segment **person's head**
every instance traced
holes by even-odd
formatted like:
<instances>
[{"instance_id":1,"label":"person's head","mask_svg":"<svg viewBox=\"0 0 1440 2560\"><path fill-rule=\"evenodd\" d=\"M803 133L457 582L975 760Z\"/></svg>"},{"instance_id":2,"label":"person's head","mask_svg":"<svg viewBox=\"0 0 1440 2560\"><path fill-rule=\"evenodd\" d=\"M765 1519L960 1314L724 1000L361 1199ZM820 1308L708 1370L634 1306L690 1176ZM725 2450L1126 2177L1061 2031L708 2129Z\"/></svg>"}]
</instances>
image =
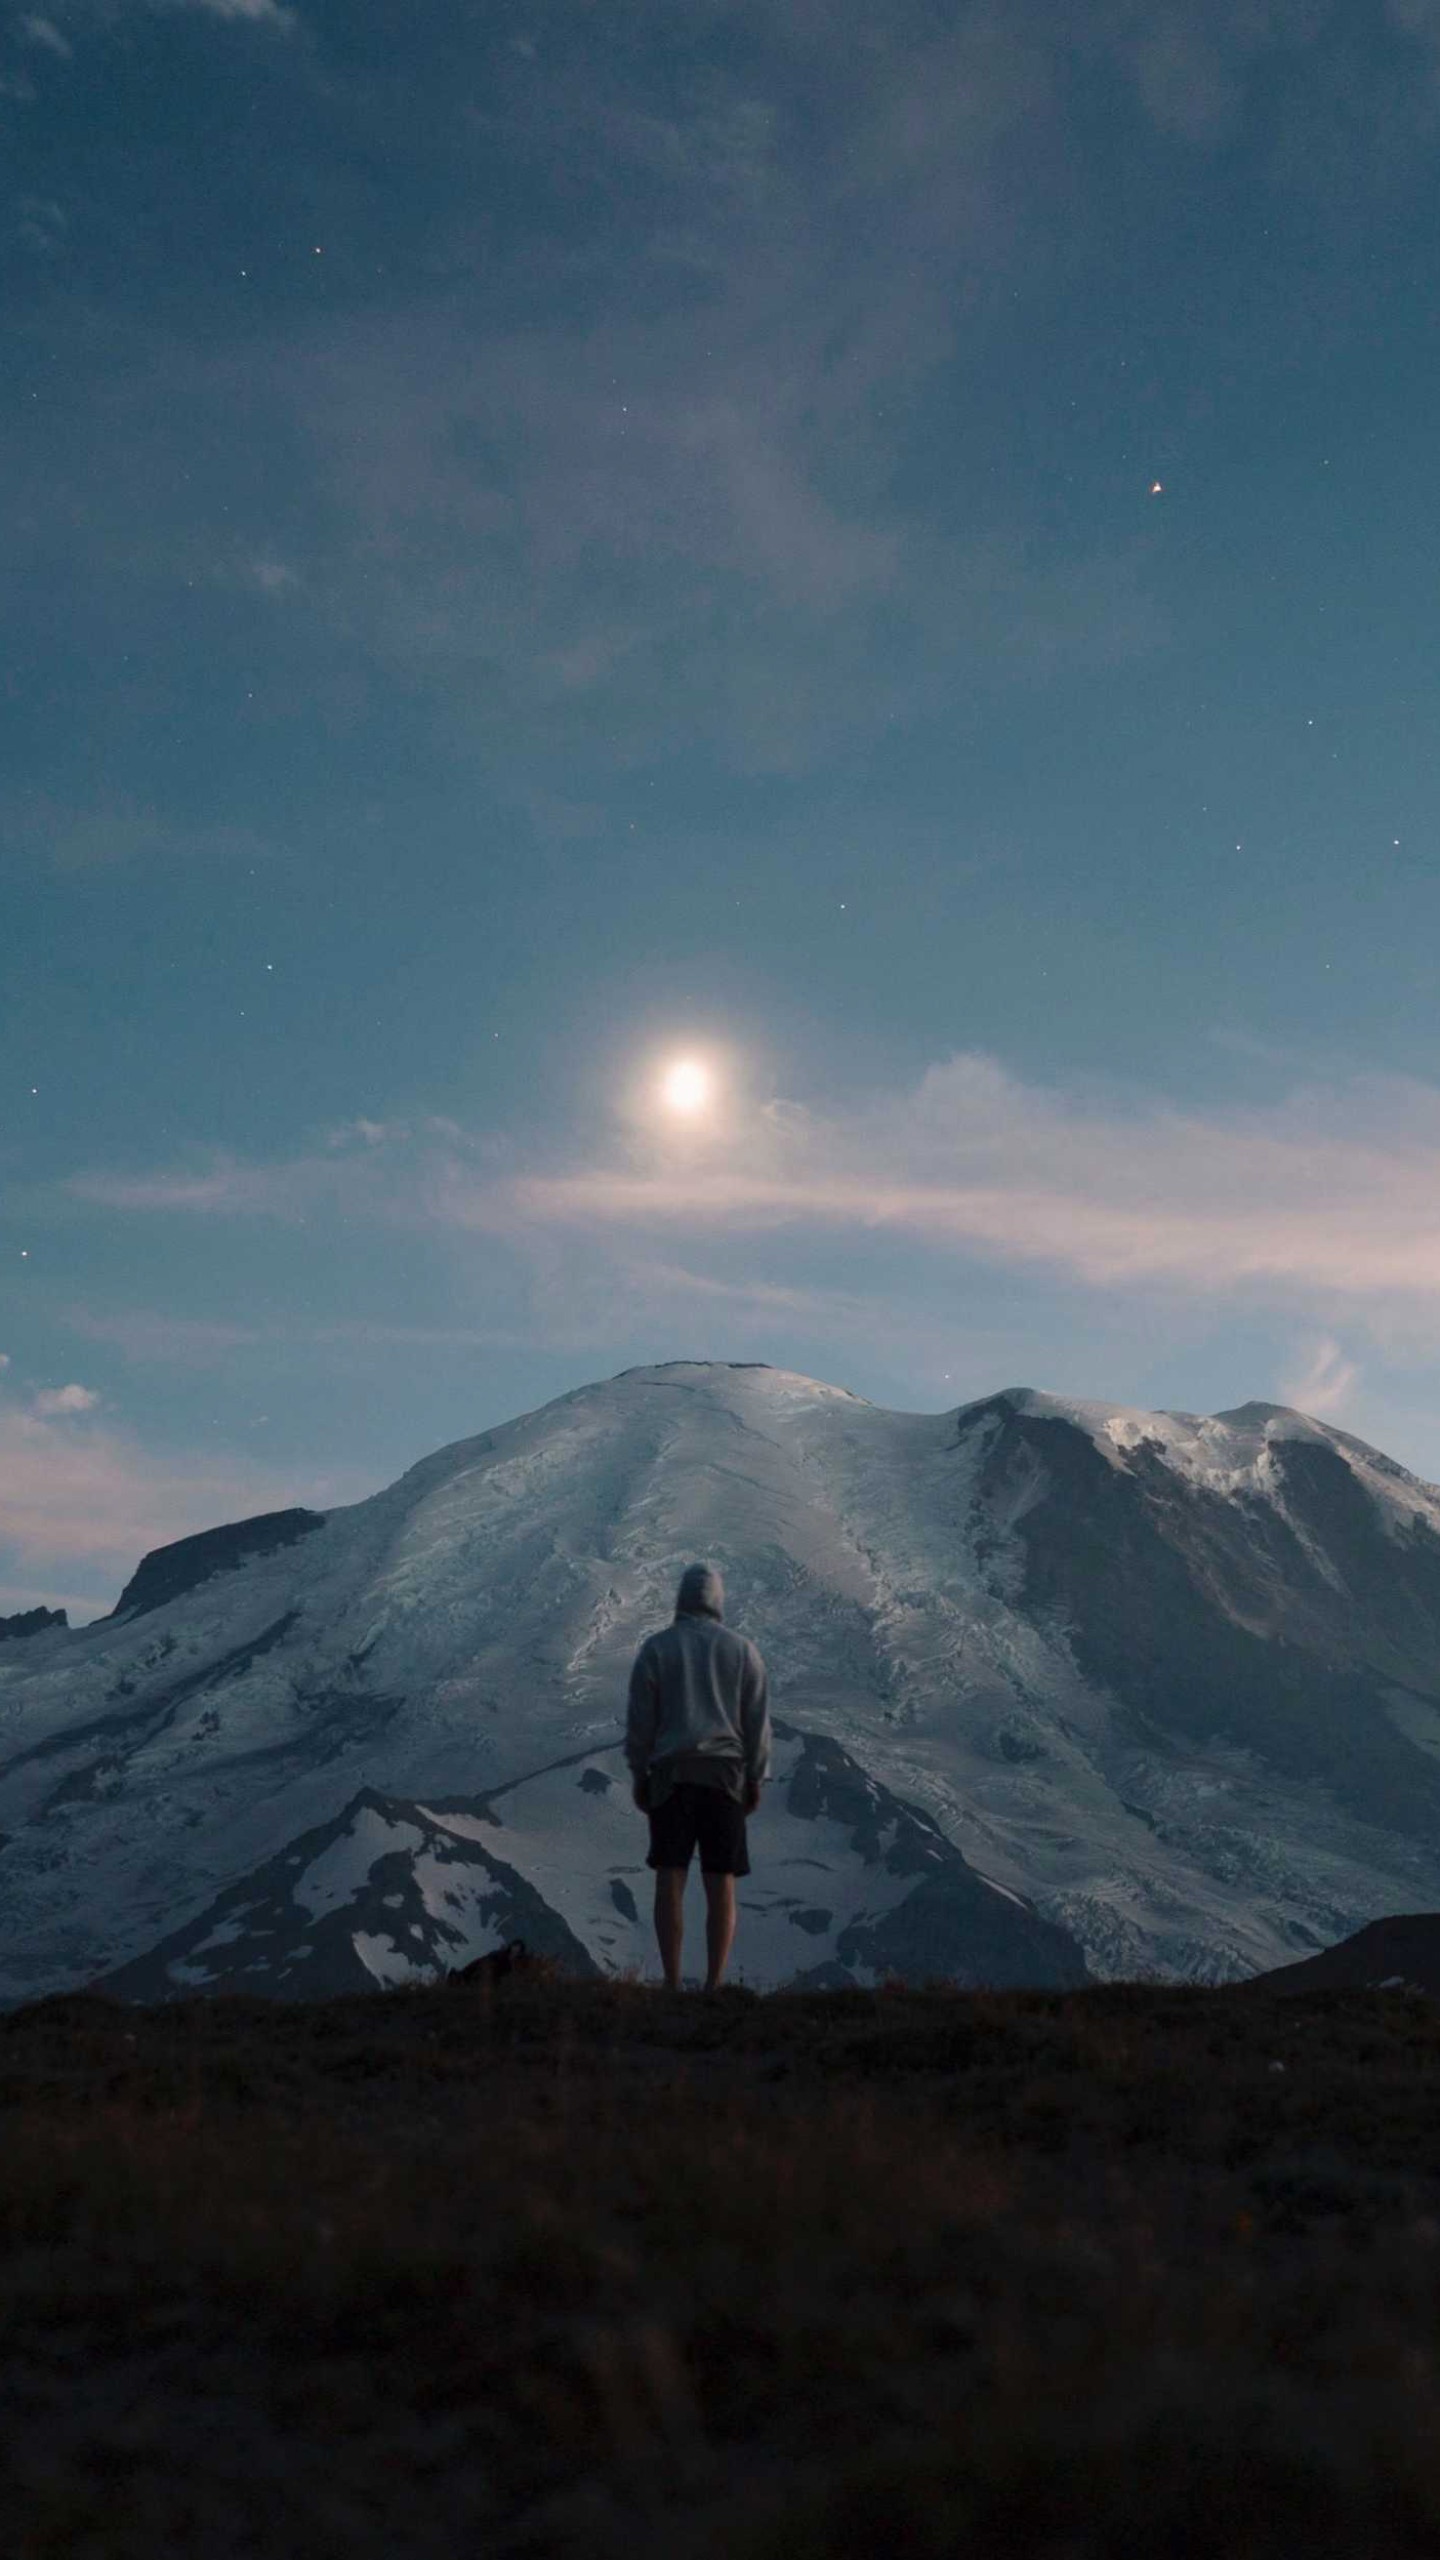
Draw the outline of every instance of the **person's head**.
<instances>
[{"instance_id":1,"label":"person's head","mask_svg":"<svg viewBox=\"0 0 1440 2560\"><path fill-rule=\"evenodd\" d=\"M676 1601L676 1614L705 1614L718 1620L723 1618L725 1595L722 1577L717 1569L705 1563L694 1563L686 1568L681 1578Z\"/></svg>"}]
</instances>

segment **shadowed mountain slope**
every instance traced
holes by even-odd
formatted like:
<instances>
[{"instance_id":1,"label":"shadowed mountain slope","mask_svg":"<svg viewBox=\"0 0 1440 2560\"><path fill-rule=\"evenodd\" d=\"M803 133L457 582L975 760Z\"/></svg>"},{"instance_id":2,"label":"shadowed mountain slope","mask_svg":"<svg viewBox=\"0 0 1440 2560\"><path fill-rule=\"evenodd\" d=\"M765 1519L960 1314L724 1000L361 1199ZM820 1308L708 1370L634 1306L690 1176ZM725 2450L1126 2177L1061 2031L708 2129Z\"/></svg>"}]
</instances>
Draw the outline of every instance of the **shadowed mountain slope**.
<instances>
[{"instance_id":1,"label":"shadowed mountain slope","mask_svg":"<svg viewBox=\"0 0 1440 2560\"><path fill-rule=\"evenodd\" d=\"M1373 1922L1335 1946L1311 1957L1258 1976L1255 1988L1297 1993L1313 1990L1410 1987L1440 1998L1440 1912L1390 1916Z\"/></svg>"},{"instance_id":2,"label":"shadowed mountain slope","mask_svg":"<svg viewBox=\"0 0 1440 2560\"><path fill-rule=\"evenodd\" d=\"M105 1987L129 1998L175 1997L198 1988L264 1989L288 1996L319 1996L440 1976L515 1935L574 1975L642 1969L650 1946L650 1877L619 1754L612 1744L483 1797L425 1806L363 1792L332 1822L292 1843L146 1955L107 1977ZM1077 1987L1088 1975L1076 1941L1011 1895L979 1878L932 1824L897 1803L835 1745L780 1725L757 1870L738 1887L744 1935L735 1978L821 1987L892 1974L1015 1987Z\"/></svg>"}]
</instances>

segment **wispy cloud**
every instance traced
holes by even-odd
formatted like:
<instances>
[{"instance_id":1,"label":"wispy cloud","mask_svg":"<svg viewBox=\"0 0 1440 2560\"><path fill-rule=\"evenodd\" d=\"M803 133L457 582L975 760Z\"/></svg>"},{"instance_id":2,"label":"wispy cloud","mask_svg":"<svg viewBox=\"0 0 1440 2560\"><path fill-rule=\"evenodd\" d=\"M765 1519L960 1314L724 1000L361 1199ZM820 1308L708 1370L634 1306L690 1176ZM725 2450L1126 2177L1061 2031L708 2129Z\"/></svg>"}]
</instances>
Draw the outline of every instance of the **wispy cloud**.
<instances>
[{"instance_id":1,"label":"wispy cloud","mask_svg":"<svg viewBox=\"0 0 1440 2560\"><path fill-rule=\"evenodd\" d=\"M40 1389L33 1396L29 1410L33 1416L42 1420L67 1415L85 1414L94 1410L101 1400L97 1392L77 1383L70 1383L54 1389Z\"/></svg>"},{"instance_id":2,"label":"wispy cloud","mask_svg":"<svg viewBox=\"0 0 1440 2560\"><path fill-rule=\"evenodd\" d=\"M76 1176L68 1186L75 1197L115 1209L242 1216L250 1214L303 1221L309 1213L323 1207L324 1160L303 1159L290 1165L250 1166L232 1156L219 1155L203 1170L130 1175L91 1173Z\"/></svg>"},{"instance_id":3,"label":"wispy cloud","mask_svg":"<svg viewBox=\"0 0 1440 2560\"><path fill-rule=\"evenodd\" d=\"M1131 83L1138 103L1160 133L1204 150L1232 142L1243 118L1260 116L1292 146L1297 134L1309 136L1318 165L1310 179L1322 184L1331 138L1343 124L1353 150L1353 102L1362 94L1388 149L1411 143L1430 118L1429 81L1414 78L1416 70L1433 74L1440 57L1440 14L1433 0L1378 0L1378 5L1344 12L1321 0L1210 0L1203 10L1188 0L1097 0L1082 21L1056 14L1063 40L1084 51L1105 51ZM1386 30L1398 41L1387 65ZM1288 168L1292 185L1302 172Z\"/></svg>"},{"instance_id":4,"label":"wispy cloud","mask_svg":"<svg viewBox=\"0 0 1440 2560\"><path fill-rule=\"evenodd\" d=\"M142 526L146 577L241 586L283 612L286 647L352 652L376 685L400 672L429 694L438 734L460 756L500 744L509 798L543 797L574 750L577 811L588 809L593 769L698 742L743 772L804 772L904 725L955 713L998 675L1138 659L1168 646L1171 626L1147 531L1110 529L1088 548L1044 539L1023 497L965 467L928 492L914 466L926 394L941 381L958 455L984 418L990 330L1043 270L1036 238L1086 234L1088 176L1066 113L1078 57L1122 125L1130 102L1163 134L1216 145L1297 91L1305 113L1393 148L1394 94L1437 43L1430 0L1394 0L1350 15L1382 40L1367 46L1325 0L1095 0L1087 9L832 5L707 6L683 46L661 0L636 0L619 44L607 11L554 10L532 36L477 30L476 104L456 110L521 201L537 171L592 218L537 224L522 251L481 236L468 185L423 244L434 290L406 303L296 307L266 335L154 334L111 375L96 339L94 389L65 430L0 474L24 495L19 535L47 523L47 574L61 593L106 565L131 576ZM217 543L218 491L190 460L205 453L231 492L240 446L294 455L297 520L309 524L302 576L277 555L269 507ZM81 0L19 23L56 32L165 5L236 26L293 27L280 0ZM388 59L397 202L411 194L404 132L431 154L434 56L423 40ZM141 820L119 813L98 831L107 846L159 850ZM154 490L169 472L174 507L157 512ZM367 94L352 68L333 101Z\"/></svg>"},{"instance_id":5,"label":"wispy cloud","mask_svg":"<svg viewBox=\"0 0 1440 2560\"><path fill-rule=\"evenodd\" d=\"M23 195L16 200L13 216L15 234L29 249L46 258L54 257L64 250L69 227L68 217L62 205L52 198Z\"/></svg>"},{"instance_id":6,"label":"wispy cloud","mask_svg":"<svg viewBox=\"0 0 1440 2560\"><path fill-rule=\"evenodd\" d=\"M272 555L264 554L251 559L246 565L245 573L252 584L267 596L279 596L295 589L300 583L298 573L291 565Z\"/></svg>"},{"instance_id":7,"label":"wispy cloud","mask_svg":"<svg viewBox=\"0 0 1440 2560\"><path fill-rule=\"evenodd\" d=\"M1310 1344L1302 1367L1293 1373L1281 1388L1283 1400L1312 1415L1323 1416L1342 1412L1353 1397L1360 1381L1359 1365L1348 1357L1334 1337L1324 1336Z\"/></svg>"},{"instance_id":8,"label":"wispy cloud","mask_svg":"<svg viewBox=\"0 0 1440 2560\"><path fill-rule=\"evenodd\" d=\"M1273 93L1303 58L1303 112L1330 124L1385 120L1390 99L1325 0L1218 0L1206 11L1164 0L1097 0L1084 10L789 5L765 11L765 40L678 72L665 9L640 4L618 54L604 13L552 12L542 45L507 46L475 123L518 174L556 170L600 209L578 257L554 238L478 332L470 286L419 311L348 314L279 349L268 391L299 429L326 493L329 553L305 582L312 609L447 698L456 737L498 736L535 783L554 775L560 735L583 749L597 730L626 757L667 752L681 730L747 771L798 771L981 688L997 670L1136 659L1168 645L1168 623L1143 536L1099 539L1086 557L1037 542L1027 516L989 481L939 507L915 496L906 460L927 388L967 353L951 394L963 450L968 378L983 379L990 317L1029 287L1036 226L1084 229L1091 210L1065 108L1078 57L1166 138L1219 146L1253 109L1276 121ZM467 277L495 258L459 217L436 262ZM1423 37L1429 0L1387 0L1403 53Z\"/></svg>"},{"instance_id":9,"label":"wispy cloud","mask_svg":"<svg viewBox=\"0 0 1440 2560\"><path fill-rule=\"evenodd\" d=\"M456 1165L436 1204L442 1214L479 1229L511 1223L635 1236L752 1234L784 1230L900 1236L936 1250L1051 1267L1101 1290L1160 1285L1222 1298L1247 1289L1348 1298L1430 1295L1440 1275L1440 1093L1415 1083L1372 1078L1342 1091L1302 1091L1270 1109L1209 1116L1156 1105L1078 1103L1053 1090L1022 1083L985 1058L961 1057L931 1072L915 1092L838 1119L786 1107L763 1112L711 1157L656 1153L652 1160L527 1175L497 1186Z\"/></svg>"},{"instance_id":10,"label":"wispy cloud","mask_svg":"<svg viewBox=\"0 0 1440 2560\"><path fill-rule=\"evenodd\" d=\"M73 46L53 20L41 14L25 13L18 19L18 32L23 40L64 60L73 58Z\"/></svg>"},{"instance_id":11,"label":"wispy cloud","mask_svg":"<svg viewBox=\"0 0 1440 2560\"><path fill-rule=\"evenodd\" d=\"M109 1607L145 1550L222 1521L306 1500L318 1507L355 1498L369 1487L351 1478L284 1475L210 1452L162 1451L143 1445L132 1429L98 1419L94 1394L77 1386L20 1395L7 1382L0 1390L0 1610L63 1604L82 1619Z\"/></svg>"},{"instance_id":12,"label":"wispy cloud","mask_svg":"<svg viewBox=\"0 0 1440 2560\"><path fill-rule=\"evenodd\" d=\"M314 1153L283 1163L258 1164L222 1150L175 1170L133 1173L93 1171L76 1175L67 1186L73 1197L117 1210L225 1217L259 1216L301 1226L333 1210L387 1221L413 1215L405 1194L423 1179L423 1164L439 1149L446 1162L459 1137L444 1123L438 1138L428 1126L402 1125L374 1134L383 1124L358 1122L335 1134Z\"/></svg>"},{"instance_id":13,"label":"wispy cloud","mask_svg":"<svg viewBox=\"0 0 1440 2560\"><path fill-rule=\"evenodd\" d=\"M163 9L206 15L225 21L264 24L289 31L296 24L297 12L275 0L150 0L150 5Z\"/></svg>"},{"instance_id":14,"label":"wispy cloud","mask_svg":"<svg viewBox=\"0 0 1440 2560\"><path fill-rule=\"evenodd\" d=\"M933 1069L915 1090L830 1115L778 1103L740 1113L724 1134L680 1147L655 1132L619 1138L601 1161L510 1170L452 1122L368 1125L291 1162L263 1165L224 1157L198 1169L77 1176L71 1192L115 1209L213 1217L343 1215L510 1240L571 1236L623 1256L632 1272L642 1250L673 1268L678 1238L700 1248L768 1237L896 1237L939 1256L1045 1268L1109 1293L1161 1288L1225 1301L1248 1291L1289 1304L1428 1300L1440 1276L1440 1091L1410 1080L1366 1078L1341 1088L1299 1090L1268 1108L1208 1114L1122 1099L1080 1101L1013 1077L991 1059L965 1054Z\"/></svg>"},{"instance_id":15,"label":"wispy cloud","mask_svg":"<svg viewBox=\"0 0 1440 2560\"><path fill-rule=\"evenodd\" d=\"M703 40L685 69L666 9L644 0L621 49L602 14L555 12L541 44L497 54L473 118L479 141L525 185L557 171L596 208L582 243L548 227L517 268L472 234L468 202L433 249L436 270L468 281L419 305L317 314L265 349L161 356L223 439L237 404L307 456L323 504L294 619L360 640L373 663L430 687L459 749L502 736L514 796L553 786L562 739L586 756L599 733L621 759L668 751L682 729L744 771L795 771L943 701L999 664L1114 661L1164 644L1139 549L1097 540L1093 558L1038 554L990 487L971 510L919 511L903 494L915 401L955 353L1028 245L1037 204L1067 182L1055 136L1055 46L1020 13L968 12L938 31L930 10L783 9L729 68ZM811 82L824 82L824 113L796 111Z\"/></svg>"},{"instance_id":16,"label":"wispy cloud","mask_svg":"<svg viewBox=\"0 0 1440 2560\"><path fill-rule=\"evenodd\" d=\"M288 34L299 24L299 13L281 0L58 0L52 13L24 13L13 23L20 40L53 53L57 58L70 59L76 50L66 27L103 28L143 14L206 16L222 22L266 26Z\"/></svg>"},{"instance_id":17,"label":"wispy cloud","mask_svg":"<svg viewBox=\"0 0 1440 2560\"><path fill-rule=\"evenodd\" d=\"M338 1364L368 1360L381 1351L455 1353L513 1347L534 1337L515 1328L475 1323L410 1323L367 1317L314 1321L301 1318L277 1318L262 1325L172 1315L151 1309L99 1310L83 1307L66 1308L59 1321L82 1339L109 1345L139 1368L216 1370L230 1365L241 1355L258 1354L269 1360L297 1353L312 1361L319 1355L334 1354Z\"/></svg>"},{"instance_id":18,"label":"wispy cloud","mask_svg":"<svg viewBox=\"0 0 1440 2560\"><path fill-rule=\"evenodd\" d=\"M246 867L273 860L273 848L250 828L224 823L186 824L153 805L126 794L108 794L88 803L61 800L40 791L0 796L0 851L17 860L47 865L61 872L82 872L139 862L199 863L221 869Z\"/></svg>"},{"instance_id":19,"label":"wispy cloud","mask_svg":"<svg viewBox=\"0 0 1440 2560\"><path fill-rule=\"evenodd\" d=\"M181 1368L208 1368L224 1362L229 1356L266 1339L263 1328L247 1324L174 1316L147 1309L99 1311L73 1306L65 1311L62 1320L70 1331L90 1341L111 1345L135 1363Z\"/></svg>"}]
</instances>

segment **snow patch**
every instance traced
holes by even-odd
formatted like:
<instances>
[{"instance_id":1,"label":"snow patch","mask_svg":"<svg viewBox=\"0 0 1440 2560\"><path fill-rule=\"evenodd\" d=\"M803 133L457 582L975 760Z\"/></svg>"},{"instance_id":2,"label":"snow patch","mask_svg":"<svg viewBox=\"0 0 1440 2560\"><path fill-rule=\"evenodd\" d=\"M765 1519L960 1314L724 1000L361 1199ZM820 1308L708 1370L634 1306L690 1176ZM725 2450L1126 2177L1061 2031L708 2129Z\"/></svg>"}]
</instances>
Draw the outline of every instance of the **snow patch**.
<instances>
[{"instance_id":1,"label":"snow patch","mask_svg":"<svg viewBox=\"0 0 1440 2560\"><path fill-rule=\"evenodd\" d=\"M356 1931L351 1941L358 1959L376 1982L385 1987L432 1979L436 1968L428 1964L418 1965L392 1941L367 1932Z\"/></svg>"},{"instance_id":2,"label":"snow patch","mask_svg":"<svg viewBox=\"0 0 1440 2560\"><path fill-rule=\"evenodd\" d=\"M421 1847L424 1835L411 1824L388 1822L375 1808L361 1807L349 1830L311 1863L292 1888L293 1898L314 1919L352 1899L365 1885L380 1858L396 1851L411 1851Z\"/></svg>"}]
</instances>

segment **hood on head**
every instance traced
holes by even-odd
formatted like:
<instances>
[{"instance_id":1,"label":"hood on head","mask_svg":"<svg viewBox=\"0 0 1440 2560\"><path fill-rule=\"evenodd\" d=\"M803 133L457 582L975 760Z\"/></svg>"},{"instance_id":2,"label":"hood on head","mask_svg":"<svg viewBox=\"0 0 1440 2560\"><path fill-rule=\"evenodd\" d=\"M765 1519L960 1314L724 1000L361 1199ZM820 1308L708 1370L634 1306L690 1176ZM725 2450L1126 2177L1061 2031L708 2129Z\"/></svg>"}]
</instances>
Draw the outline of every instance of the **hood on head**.
<instances>
[{"instance_id":1,"label":"hood on head","mask_svg":"<svg viewBox=\"0 0 1440 2560\"><path fill-rule=\"evenodd\" d=\"M723 1581L718 1570L706 1564L696 1563L687 1567L681 1578L676 1601L676 1614L707 1614L717 1619L723 1619L725 1597Z\"/></svg>"}]
</instances>

